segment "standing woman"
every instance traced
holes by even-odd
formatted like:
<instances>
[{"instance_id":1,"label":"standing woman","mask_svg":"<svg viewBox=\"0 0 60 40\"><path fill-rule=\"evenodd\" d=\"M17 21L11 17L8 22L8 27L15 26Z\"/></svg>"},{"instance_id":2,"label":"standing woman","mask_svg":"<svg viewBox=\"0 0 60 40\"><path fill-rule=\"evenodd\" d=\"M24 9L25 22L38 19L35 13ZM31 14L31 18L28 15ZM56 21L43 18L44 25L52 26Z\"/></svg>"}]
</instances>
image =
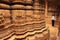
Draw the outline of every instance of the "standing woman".
<instances>
[{"instance_id":1,"label":"standing woman","mask_svg":"<svg viewBox=\"0 0 60 40\"><path fill-rule=\"evenodd\" d=\"M52 15L52 25L53 27L55 23L55 19L56 20L54 15Z\"/></svg>"}]
</instances>

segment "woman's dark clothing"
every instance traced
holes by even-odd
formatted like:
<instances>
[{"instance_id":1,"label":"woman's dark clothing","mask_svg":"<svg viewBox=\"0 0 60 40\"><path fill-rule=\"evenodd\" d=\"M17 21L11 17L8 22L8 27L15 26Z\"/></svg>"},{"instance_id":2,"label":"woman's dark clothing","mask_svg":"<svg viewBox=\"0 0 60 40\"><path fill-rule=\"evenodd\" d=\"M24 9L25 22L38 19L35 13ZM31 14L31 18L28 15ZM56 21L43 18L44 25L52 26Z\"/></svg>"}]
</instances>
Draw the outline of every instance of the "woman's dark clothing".
<instances>
[{"instance_id":1,"label":"woman's dark clothing","mask_svg":"<svg viewBox=\"0 0 60 40\"><path fill-rule=\"evenodd\" d=\"M52 20L52 26L54 26L55 20Z\"/></svg>"}]
</instances>

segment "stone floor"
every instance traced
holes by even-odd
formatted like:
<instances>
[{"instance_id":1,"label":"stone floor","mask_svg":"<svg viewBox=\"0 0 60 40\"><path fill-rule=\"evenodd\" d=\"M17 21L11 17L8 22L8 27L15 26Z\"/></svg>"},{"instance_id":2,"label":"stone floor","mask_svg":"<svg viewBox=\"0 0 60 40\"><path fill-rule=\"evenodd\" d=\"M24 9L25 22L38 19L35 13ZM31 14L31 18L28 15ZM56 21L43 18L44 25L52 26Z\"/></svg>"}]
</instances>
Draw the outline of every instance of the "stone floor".
<instances>
[{"instance_id":1,"label":"stone floor","mask_svg":"<svg viewBox=\"0 0 60 40\"><path fill-rule=\"evenodd\" d=\"M53 26L52 26L49 24L48 24L50 32L50 40L57 40L58 35L57 37L58 34L58 30L57 27Z\"/></svg>"},{"instance_id":2,"label":"stone floor","mask_svg":"<svg viewBox=\"0 0 60 40\"><path fill-rule=\"evenodd\" d=\"M50 31L50 40L58 40L58 26L57 25L53 26L52 27L51 19L50 18L52 17L46 19L46 26L48 26Z\"/></svg>"}]
</instances>

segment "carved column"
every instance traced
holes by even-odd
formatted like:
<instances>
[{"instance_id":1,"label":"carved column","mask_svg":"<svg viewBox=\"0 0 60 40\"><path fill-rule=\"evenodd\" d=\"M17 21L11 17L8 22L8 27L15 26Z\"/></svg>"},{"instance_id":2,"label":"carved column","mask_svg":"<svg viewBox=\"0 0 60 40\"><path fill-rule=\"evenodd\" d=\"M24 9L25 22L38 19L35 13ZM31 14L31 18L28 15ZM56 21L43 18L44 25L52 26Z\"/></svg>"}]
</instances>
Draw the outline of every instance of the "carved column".
<instances>
[{"instance_id":1,"label":"carved column","mask_svg":"<svg viewBox=\"0 0 60 40\"><path fill-rule=\"evenodd\" d=\"M48 10L48 2L49 1L45 0L45 15L47 18Z\"/></svg>"}]
</instances>

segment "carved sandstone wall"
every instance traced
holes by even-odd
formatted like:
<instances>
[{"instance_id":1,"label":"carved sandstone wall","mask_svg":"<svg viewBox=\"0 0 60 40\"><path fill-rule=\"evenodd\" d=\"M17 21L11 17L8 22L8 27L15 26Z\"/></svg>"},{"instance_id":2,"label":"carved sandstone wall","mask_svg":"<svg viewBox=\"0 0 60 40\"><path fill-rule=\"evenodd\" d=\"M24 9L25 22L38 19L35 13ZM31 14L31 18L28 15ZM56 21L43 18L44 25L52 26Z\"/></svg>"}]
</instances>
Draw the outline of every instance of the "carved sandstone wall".
<instances>
[{"instance_id":1,"label":"carved sandstone wall","mask_svg":"<svg viewBox=\"0 0 60 40\"><path fill-rule=\"evenodd\" d=\"M45 14L45 10L44 7L45 9L44 5L40 4L39 1L40 0L33 0L35 1L31 0L15 0L9 2L7 1L2 0L0 4L1 8L0 6L0 12L2 15L4 19L4 23L0 24L0 26L3 25L5 26L1 29L0 30L0 35L1 33L0 38L2 40L13 40L17 39L24 40L48 40L49 39L48 35L49 37L49 32L48 27L46 27L45 21L45 17L44 12ZM7 4L3 2L7 2L8 4ZM10 4L9 5L10 2L12 3Z\"/></svg>"}]
</instances>

